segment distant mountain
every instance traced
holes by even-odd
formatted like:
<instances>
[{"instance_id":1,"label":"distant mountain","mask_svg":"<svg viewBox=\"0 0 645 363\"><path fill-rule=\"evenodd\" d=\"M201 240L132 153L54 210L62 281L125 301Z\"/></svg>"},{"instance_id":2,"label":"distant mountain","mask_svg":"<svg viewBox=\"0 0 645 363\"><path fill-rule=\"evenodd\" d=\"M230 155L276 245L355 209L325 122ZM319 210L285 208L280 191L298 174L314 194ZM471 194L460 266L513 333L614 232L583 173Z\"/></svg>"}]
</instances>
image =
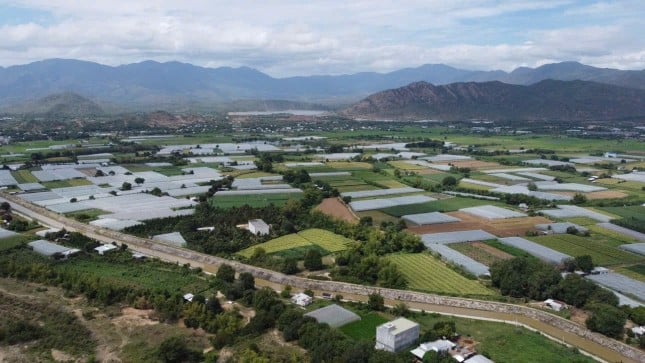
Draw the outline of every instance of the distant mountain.
<instances>
[{"instance_id":1,"label":"distant mountain","mask_svg":"<svg viewBox=\"0 0 645 363\"><path fill-rule=\"evenodd\" d=\"M470 82L436 86L426 82L417 82L400 88L383 91L370 96L343 111L345 115L358 118L381 119L430 119L453 120L476 119L529 120L608 120L639 117L645 117L645 90L632 89L586 81L562 81L547 80L528 86L506 84L498 81L479 83Z\"/></svg>"},{"instance_id":2,"label":"distant mountain","mask_svg":"<svg viewBox=\"0 0 645 363\"><path fill-rule=\"evenodd\" d=\"M283 100L320 103L329 105L353 103L375 92L403 86L413 82L424 81L439 85L460 82L472 82L500 81L506 83L528 85L547 79L566 80L585 80L645 90L645 71L626 71L596 68L573 62L556 63L536 68L519 68L510 73L499 71L477 71L463 70L440 64L425 65L415 68L407 68L388 73L359 73L347 75L274 78L248 67L234 68L206 68L178 62L161 63L150 61L113 67L79 60L52 59L23 65L0 68L0 113L6 108L58 93L72 92L91 99L106 110L122 109L151 110L158 109L177 110L211 108L215 105L240 100Z\"/></svg>"},{"instance_id":3,"label":"distant mountain","mask_svg":"<svg viewBox=\"0 0 645 363\"><path fill-rule=\"evenodd\" d=\"M77 94L68 92L52 94L37 100L24 103L9 109L12 113L19 113L30 114L40 116L46 116L49 118L57 117L62 118L74 118L84 116L96 116L105 114L103 109L92 101Z\"/></svg>"}]
</instances>

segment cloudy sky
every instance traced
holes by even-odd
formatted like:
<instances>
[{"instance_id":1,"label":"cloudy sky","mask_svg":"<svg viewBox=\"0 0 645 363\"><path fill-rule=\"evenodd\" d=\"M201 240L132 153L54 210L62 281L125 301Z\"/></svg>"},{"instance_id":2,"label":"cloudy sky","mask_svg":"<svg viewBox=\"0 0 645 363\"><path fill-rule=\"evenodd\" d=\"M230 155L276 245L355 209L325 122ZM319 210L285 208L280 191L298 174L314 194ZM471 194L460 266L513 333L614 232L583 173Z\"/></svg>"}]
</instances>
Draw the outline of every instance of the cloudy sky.
<instances>
[{"instance_id":1,"label":"cloudy sky","mask_svg":"<svg viewBox=\"0 0 645 363\"><path fill-rule=\"evenodd\" d=\"M296 75L352 73L362 71L388 71L430 63L443 63L461 68L487 70L497 69L511 70L518 66L537 66L547 63L572 60L596 66L626 69L645 69L645 0L604 1L582 0L396 0L260 0L254 1L178 0L0 0L0 67L53 58L74 58L116 65L152 59L159 61L175 60L205 66L249 66L278 77Z\"/></svg>"}]
</instances>

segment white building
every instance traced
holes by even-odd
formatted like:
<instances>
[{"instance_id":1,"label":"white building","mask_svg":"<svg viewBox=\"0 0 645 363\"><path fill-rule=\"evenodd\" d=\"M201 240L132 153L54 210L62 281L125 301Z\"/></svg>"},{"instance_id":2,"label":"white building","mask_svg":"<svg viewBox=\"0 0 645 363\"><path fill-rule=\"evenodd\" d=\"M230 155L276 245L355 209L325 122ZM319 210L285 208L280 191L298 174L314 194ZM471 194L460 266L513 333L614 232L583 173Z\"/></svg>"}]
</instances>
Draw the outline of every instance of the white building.
<instances>
[{"instance_id":1,"label":"white building","mask_svg":"<svg viewBox=\"0 0 645 363\"><path fill-rule=\"evenodd\" d=\"M634 327L631 329L635 336L638 337L645 335L645 326L636 326L638 327Z\"/></svg>"},{"instance_id":2,"label":"white building","mask_svg":"<svg viewBox=\"0 0 645 363\"><path fill-rule=\"evenodd\" d=\"M313 298L310 296L306 294L302 293L299 293L291 297L291 302L295 304L303 307L307 306L313 302Z\"/></svg>"},{"instance_id":3,"label":"white building","mask_svg":"<svg viewBox=\"0 0 645 363\"><path fill-rule=\"evenodd\" d=\"M100 255L103 255L108 252L111 251L116 250L118 247L112 244L104 244L100 246L99 246L93 249Z\"/></svg>"},{"instance_id":4,"label":"white building","mask_svg":"<svg viewBox=\"0 0 645 363\"><path fill-rule=\"evenodd\" d=\"M255 235L268 235L270 230L270 226L267 224L261 219L256 219L252 220L248 220L248 230Z\"/></svg>"},{"instance_id":5,"label":"white building","mask_svg":"<svg viewBox=\"0 0 645 363\"><path fill-rule=\"evenodd\" d=\"M376 327L376 346L374 348L391 352L398 352L407 347L415 343L419 337L420 328L419 324L404 318L399 318Z\"/></svg>"},{"instance_id":6,"label":"white building","mask_svg":"<svg viewBox=\"0 0 645 363\"><path fill-rule=\"evenodd\" d=\"M456 344L448 340L440 339L435 341L423 343L418 347L411 351L411 354L422 360L425 354L430 351L434 351L438 353L443 352L447 352L451 350L456 347Z\"/></svg>"},{"instance_id":7,"label":"white building","mask_svg":"<svg viewBox=\"0 0 645 363\"><path fill-rule=\"evenodd\" d=\"M556 301L552 299L548 299L544 301L544 306L553 310L557 312L561 311L562 309L566 308L566 305L563 303Z\"/></svg>"}]
</instances>

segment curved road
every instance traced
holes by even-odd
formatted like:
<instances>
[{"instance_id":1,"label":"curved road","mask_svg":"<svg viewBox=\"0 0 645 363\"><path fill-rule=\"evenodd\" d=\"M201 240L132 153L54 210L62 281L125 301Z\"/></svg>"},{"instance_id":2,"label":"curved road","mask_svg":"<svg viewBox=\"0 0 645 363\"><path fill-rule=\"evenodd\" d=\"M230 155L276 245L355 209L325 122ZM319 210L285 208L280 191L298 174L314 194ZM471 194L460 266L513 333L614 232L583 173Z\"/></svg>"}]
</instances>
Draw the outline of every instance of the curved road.
<instances>
[{"instance_id":1,"label":"curved road","mask_svg":"<svg viewBox=\"0 0 645 363\"><path fill-rule=\"evenodd\" d=\"M161 244L154 241L81 223L32 204L15 196L1 193L0 202L6 201L10 202L14 211L48 226L75 231L105 243L115 242L128 245L132 249L147 255L169 262L184 264L202 268L206 272L216 272L217 266L227 262L239 272L249 272L253 274L258 286L269 286L279 290L288 285L303 289L312 289L318 294L327 293L342 294L345 300L365 301L370 293L377 292L384 296L387 304L392 306L403 300L410 308L476 319L500 321L520 325L539 332L554 340L572 346L597 359L608 362L645 363L645 353L637 349L589 331L585 328L566 320L539 310L517 305L450 297L406 291L378 288L339 282L314 280L281 274L276 272L200 253L187 249Z\"/></svg>"}]
</instances>

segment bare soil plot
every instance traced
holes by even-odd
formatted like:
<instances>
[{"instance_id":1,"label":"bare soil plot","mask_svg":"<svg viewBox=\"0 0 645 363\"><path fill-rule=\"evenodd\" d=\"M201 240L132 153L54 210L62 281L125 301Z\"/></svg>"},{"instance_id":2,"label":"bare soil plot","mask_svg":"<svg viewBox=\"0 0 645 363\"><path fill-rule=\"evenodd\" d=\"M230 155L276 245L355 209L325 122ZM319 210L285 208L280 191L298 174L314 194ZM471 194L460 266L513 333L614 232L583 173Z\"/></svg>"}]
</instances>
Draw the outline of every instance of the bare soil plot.
<instances>
[{"instance_id":1,"label":"bare soil plot","mask_svg":"<svg viewBox=\"0 0 645 363\"><path fill-rule=\"evenodd\" d=\"M337 198L326 198L315 209L325 214L338 219L351 223L356 223L358 220L357 216L350 211L348 207Z\"/></svg>"},{"instance_id":2,"label":"bare soil plot","mask_svg":"<svg viewBox=\"0 0 645 363\"><path fill-rule=\"evenodd\" d=\"M468 242L464 243L459 243L451 244L449 247L487 266L489 266L498 261L513 258L511 255L480 242L473 242L471 243Z\"/></svg>"},{"instance_id":3,"label":"bare soil plot","mask_svg":"<svg viewBox=\"0 0 645 363\"><path fill-rule=\"evenodd\" d=\"M543 217L527 217L499 220L488 220L476 217L467 213L459 212L449 212L448 215L461 219L461 222L457 222L445 224L440 224L412 227L408 228L408 231L417 234L435 233L481 229L485 231L500 237L523 236L529 231L535 230L534 226L537 224L551 223L551 221Z\"/></svg>"},{"instance_id":4,"label":"bare soil plot","mask_svg":"<svg viewBox=\"0 0 645 363\"><path fill-rule=\"evenodd\" d=\"M629 195L621 191L615 190L605 190L603 191L598 191L594 192L584 193L588 200L609 199L619 199L624 198ZM572 192L553 192L556 194L564 195L573 197L576 194Z\"/></svg>"}]
</instances>

